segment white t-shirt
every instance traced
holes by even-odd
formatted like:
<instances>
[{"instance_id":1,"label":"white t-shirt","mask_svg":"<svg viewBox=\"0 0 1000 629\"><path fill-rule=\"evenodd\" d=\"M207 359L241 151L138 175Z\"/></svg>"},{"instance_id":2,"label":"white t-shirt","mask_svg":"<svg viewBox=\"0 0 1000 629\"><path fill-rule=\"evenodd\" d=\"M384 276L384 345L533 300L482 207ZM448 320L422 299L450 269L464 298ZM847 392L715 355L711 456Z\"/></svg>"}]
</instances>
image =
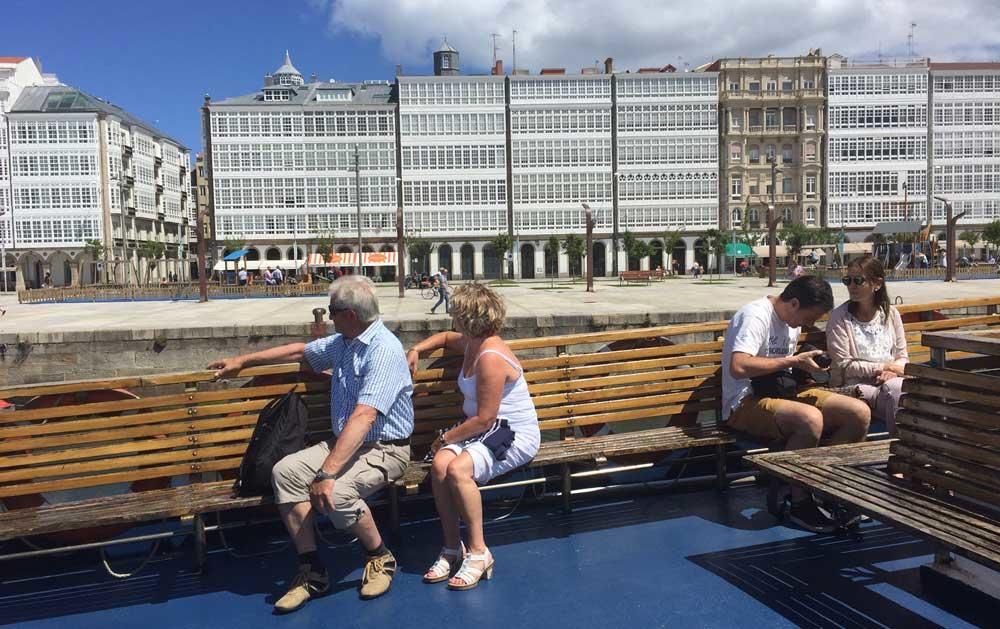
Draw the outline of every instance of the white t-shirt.
<instances>
[{"instance_id":1,"label":"white t-shirt","mask_svg":"<svg viewBox=\"0 0 1000 629\"><path fill-rule=\"evenodd\" d=\"M744 397L752 394L750 379L737 379L732 376L730 370L733 351L760 357L786 357L792 355L796 347L800 328L791 328L779 318L770 300L765 297L744 305L731 319L726 332L722 358L723 420L727 419L732 411L740 404Z\"/></svg>"}]
</instances>

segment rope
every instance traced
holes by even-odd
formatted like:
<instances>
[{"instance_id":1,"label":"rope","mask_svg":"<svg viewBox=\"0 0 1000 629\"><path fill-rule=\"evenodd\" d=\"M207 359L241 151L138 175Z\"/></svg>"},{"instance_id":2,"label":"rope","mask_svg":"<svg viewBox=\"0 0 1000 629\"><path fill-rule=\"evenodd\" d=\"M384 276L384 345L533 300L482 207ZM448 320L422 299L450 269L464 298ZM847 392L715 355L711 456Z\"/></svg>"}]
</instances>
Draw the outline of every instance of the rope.
<instances>
[{"instance_id":1,"label":"rope","mask_svg":"<svg viewBox=\"0 0 1000 629\"><path fill-rule=\"evenodd\" d=\"M159 548L160 540L154 542L149 553L139 564L135 569L129 572L120 573L115 571L111 566L107 556L105 548L100 548L101 564L109 575L117 579L125 579L133 577L143 569L153 557Z\"/></svg>"}]
</instances>

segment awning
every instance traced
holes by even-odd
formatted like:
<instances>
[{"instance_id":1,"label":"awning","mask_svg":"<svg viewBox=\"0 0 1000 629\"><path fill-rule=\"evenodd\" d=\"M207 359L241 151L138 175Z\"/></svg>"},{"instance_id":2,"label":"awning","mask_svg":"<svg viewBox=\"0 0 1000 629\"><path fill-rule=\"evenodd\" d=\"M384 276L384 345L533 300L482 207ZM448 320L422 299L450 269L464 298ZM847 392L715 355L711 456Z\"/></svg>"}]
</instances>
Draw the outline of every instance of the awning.
<instances>
[{"instance_id":1,"label":"awning","mask_svg":"<svg viewBox=\"0 0 1000 629\"><path fill-rule=\"evenodd\" d=\"M320 254L314 253L309 255L309 264L312 266L331 266L354 267L358 265L358 257L356 252L348 253L333 253L324 261ZM362 256L361 266L368 267L395 267L397 264L397 254L394 250L384 252L364 252Z\"/></svg>"},{"instance_id":2,"label":"awning","mask_svg":"<svg viewBox=\"0 0 1000 629\"><path fill-rule=\"evenodd\" d=\"M920 232L923 229L921 221L890 221L876 224L872 233L879 234L914 233Z\"/></svg>"},{"instance_id":3,"label":"awning","mask_svg":"<svg viewBox=\"0 0 1000 629\"><path fill-rule=\"evenodd\" d=\"M736 258L749 257L753 255L753 251L750 246L745 243L727 243L725 250L725 256L732 258Z\"/></svg>"},{"instance_id":4,"label":"awning","mask_svg":"<svg viewBox=\"0 0 1000 629\"><path fill-rule=\"evenodd\" d=\"M289 260L245 260L234 264L230 263L227 268L225 261L219 261L213 266L213 270L218 271L228 270L231 271L237 271L245 267L248 271L261 271L270 267L273 269L279 267L284 271L288 271L295 268L295 261ZM299 260L299 267L305 266L305 260Z\"/></svg>"},{"instance_id":5,"label":"awning","mask_svg":"<svg viewBox=\"0 0 1000 629\"><path fill-rule=\"evenodd\" d=\"M752 248L756 256L765 258L769 257L769 245L760 245ZM787 248L783 245L776 245L776 257L785 257L787 254Z\"/></svg>"},{"instance_id":6,"label":"awning","mask_svg":"<svg viewBox=\"0 0 1000 629\"><path fill-rule=\"evenodd\" d=\"M249 249L242 249L237 251L232 252L224 256L223 260L231 262L239 260L245 256L249 253Z\"/></svg>"}]
</instances>

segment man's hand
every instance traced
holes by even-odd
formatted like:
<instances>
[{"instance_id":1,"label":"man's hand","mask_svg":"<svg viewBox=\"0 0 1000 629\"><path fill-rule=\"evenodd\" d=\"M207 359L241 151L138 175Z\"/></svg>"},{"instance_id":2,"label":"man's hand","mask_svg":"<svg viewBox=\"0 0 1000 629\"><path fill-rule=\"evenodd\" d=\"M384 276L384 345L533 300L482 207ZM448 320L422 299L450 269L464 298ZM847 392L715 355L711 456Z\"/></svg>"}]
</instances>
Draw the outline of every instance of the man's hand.
<instances>
[{"instance_id":1,"label":"man's hand","mask_svg":"<svg viewBox=\"0 0 1000 629\"><path fill-rule=\"evenodd\" d=\"M230 357L214 361L207 366L208 369L215 369L216 371L214 375L215 379L222 379L235 374L242 370L244 366L242 360L238 357Z\"/></svg>"},{"instance_id":2,"label":"man's hand","mask_svg":"<svg viewBox=\"0 0 1000 629\"><path fill-rule=\"evenodd\" d=\"M419 354L415 349L410 349L406 354L407 364L412 377L417 370L419 358Z\"/></svg>"},{"instance_id":3,"label":"man's hand","mask_svg":"<svg viewBox=\"0 0 1000 629\"><path fill-rule=\"evenodd\" d=\"M825 353L821 350L811 350L813 351L803 352L794 356L797 362L794 367L814 373L818 373L827 371L827 369L822 368L815 362L814 358L819 356Z\"/></svg>"},{"instance_id":4,"label":"man's hand","mask_svg":"<svg viewBox=\"0 0 1000 629\"><path fill-rule=\"evenodd\" d=\"M334 511L333 494L335 483L332 479L313 482L310 488L310 500L313 508L317 510L324 515L328 515Z\"/></svg>"}]
</instances>

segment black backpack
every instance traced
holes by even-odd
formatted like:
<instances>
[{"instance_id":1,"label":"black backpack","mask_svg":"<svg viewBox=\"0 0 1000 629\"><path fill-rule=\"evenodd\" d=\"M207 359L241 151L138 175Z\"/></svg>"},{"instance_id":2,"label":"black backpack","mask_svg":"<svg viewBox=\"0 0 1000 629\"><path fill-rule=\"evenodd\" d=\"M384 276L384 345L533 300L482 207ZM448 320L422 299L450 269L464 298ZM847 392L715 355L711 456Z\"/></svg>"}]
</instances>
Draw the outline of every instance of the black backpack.
<instances>
[{"instance_id":1,"label":"black backpack","mask_svg":"<svg viewBox=\"0 0 1000 629\"><path fill-rule=\"evenodd\" d=\"M252 436L242 460L233 488L235 496L246 497L272 494L271 475L274 465L284 457L304 448L307 424L307 409L300 396L292 391L281 397L274 399L261 410Z\"/></svg>"}]
</instances>

